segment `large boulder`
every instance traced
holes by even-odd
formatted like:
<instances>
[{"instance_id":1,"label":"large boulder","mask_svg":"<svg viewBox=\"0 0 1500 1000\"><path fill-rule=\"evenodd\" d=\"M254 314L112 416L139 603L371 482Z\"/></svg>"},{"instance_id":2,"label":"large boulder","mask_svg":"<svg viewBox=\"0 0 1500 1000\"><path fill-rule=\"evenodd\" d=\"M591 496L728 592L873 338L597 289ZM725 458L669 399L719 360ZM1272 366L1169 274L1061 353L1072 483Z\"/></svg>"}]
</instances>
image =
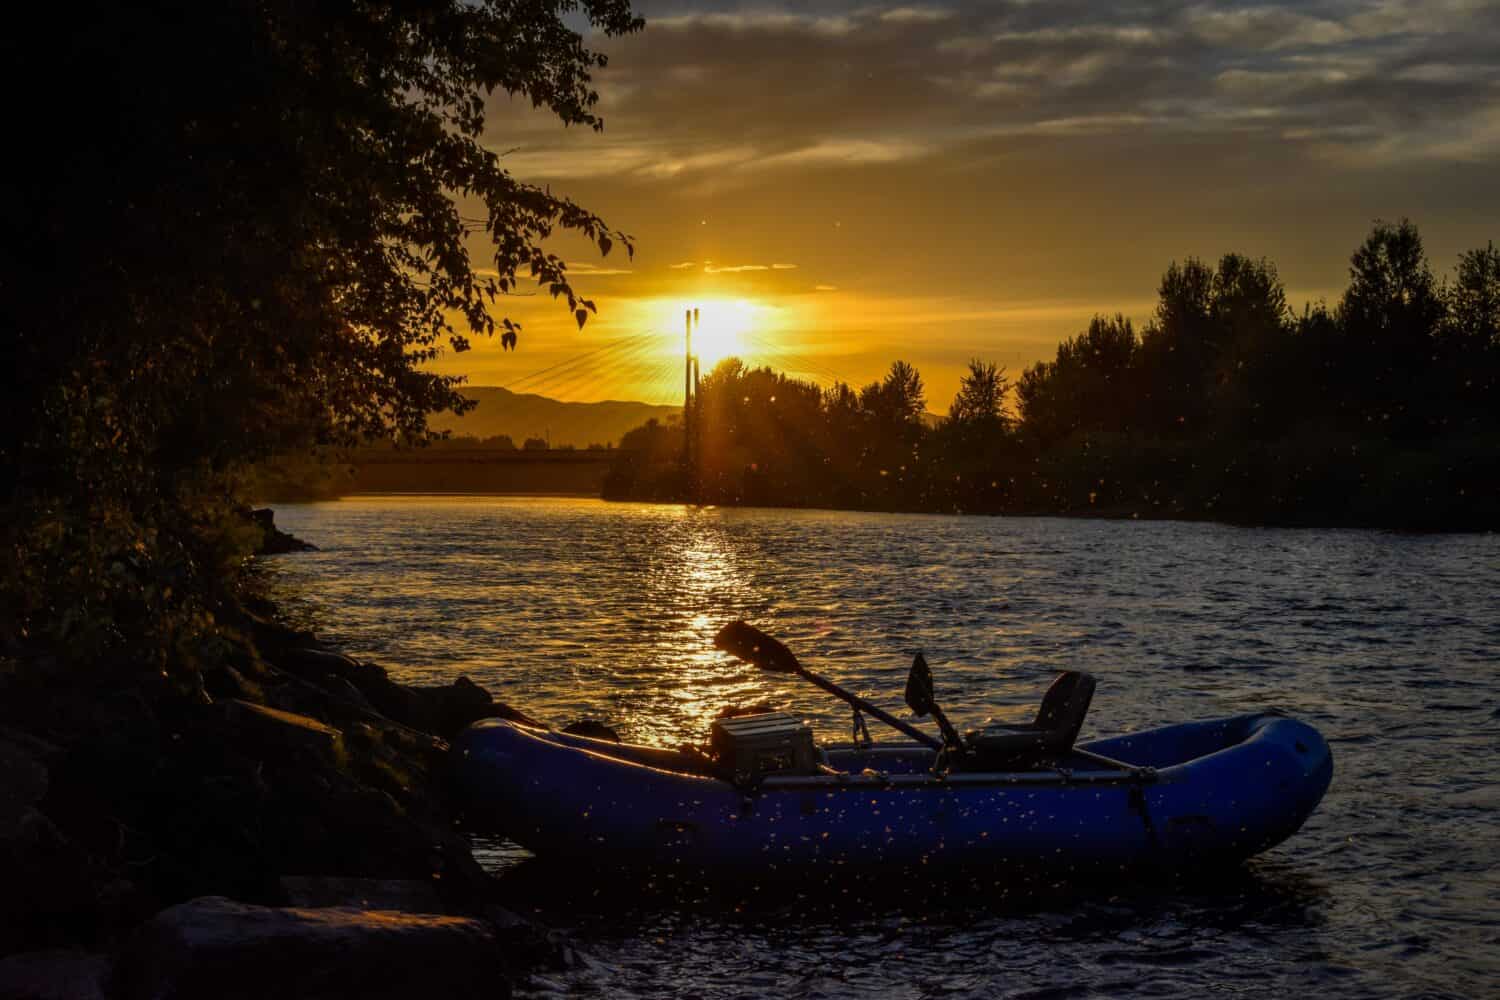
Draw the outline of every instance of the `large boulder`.
<instances>
[{"instance_id":1,"label":"large boulder","mask_svg":"<svg viewBox=\"0 0 1500 1000\"><path fill-rule=\"evenodd\" d=\"M355 877L315 876L288 876L280 878L286 904L293 907L353 907L359 909L433 914L452 913L452 907L438 895L432 882L412 879L378 879Z\"/></svg>"},{"instance_id":2,"label":"large boulder","mask_svg":"<svg viewBox=\"0 0 1500 1000\"><path fill-rule=\"evenodd\" d=\"M101 901L93 881L94 871L88 854L62 832L41 809L51 781L48 762L56 758L58 749L16 730L0 727L0 954L23 949L46 947L75 940L79 928L89 926Z\"/></svg>"},{"instance_id":3,"label":"large boulder","mask_svg":"<svg viewBox=\"0 0 1500 1000\"><path fill-rule=\"evenodd\" d=\"M485 689L463 675L448 685L404 685L391 680L387 672L377 664L325 649L291 646L277 652L277 664L298 677L316 684L325 692L346 691L351 688L361 697L362 704L403 725L449 739L469 724L482 718L497 717L541 727L542 723L507 705L493 701Z\"/></svg>"},{"instance_id":4,"label":"large boulder","mask_svg":"<svg viewBox=\"0 0 1500 1000\"><path fill-rule=\"evenodd\" d=\"M308 756L328 765L338 765L344 757L342 734L338 730L309 717L237 699L229 699L224 703L226 723L235 730L239 743L263 754L281 754L289 757Z\"/></svg>"},{"instance_id":5,"label":"large boulder","mask_svg":"<svg viewBox=\"0 0 1500 1000\"><path fill-rule=\"evenodd\" d=\"M111 964L107 955L63 949L15 954L0 959L0 1000L106 1000Z\"/></svg>"},{"instance_id":6,"label":"large boulder","mask_svg":"<svg viewBox=\"0 0 1500 1000\"><path fill-rule=\"evenodd\" d=\"M357 996L365 1000L434 996L494 1000L509 994L502 957L491 926L482 921L465 917L345 908L274 908L248 905L220 897L206 897L166 909L142 927L125 946L115 969L115 989L122 1000L180 1000L202 997L236 1000L280 995L312 1000Z\"/></svg>"}]
</instances>

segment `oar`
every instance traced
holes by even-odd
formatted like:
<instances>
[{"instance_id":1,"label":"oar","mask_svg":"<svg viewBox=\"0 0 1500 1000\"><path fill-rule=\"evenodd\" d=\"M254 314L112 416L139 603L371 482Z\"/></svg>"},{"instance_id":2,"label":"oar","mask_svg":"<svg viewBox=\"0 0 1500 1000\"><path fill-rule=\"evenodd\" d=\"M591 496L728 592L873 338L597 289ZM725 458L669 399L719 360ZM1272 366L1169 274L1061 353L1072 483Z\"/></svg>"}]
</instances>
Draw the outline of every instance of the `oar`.
<instances>
[{"instance_id":1,"label":"oar","mask_svg":"<svg viewBox=\"0 0 1500 1000\"><path fill-rule=\"evenodd\" d=\"M936 702L934 681L929 667L922 653L917 652L905 687L905 702L918 718L931 714L942 732L944 745L959 751L963 750L963 741L955 728Z\"/></svg>"},{"instance_id":2,"label":"oar","mask_svg":"<svg viewBox=\"0 0 1500 1000\"><path fill-rule=\"evenodd\" d=\"M796 674L861 711L865 712L936 751L943 750L943 742L882 710L876 706L807 670L784 644L743 621L734 621L724 626L714 638L714 645L736 657L768 671Z\"/></svg>"}]
</instances>

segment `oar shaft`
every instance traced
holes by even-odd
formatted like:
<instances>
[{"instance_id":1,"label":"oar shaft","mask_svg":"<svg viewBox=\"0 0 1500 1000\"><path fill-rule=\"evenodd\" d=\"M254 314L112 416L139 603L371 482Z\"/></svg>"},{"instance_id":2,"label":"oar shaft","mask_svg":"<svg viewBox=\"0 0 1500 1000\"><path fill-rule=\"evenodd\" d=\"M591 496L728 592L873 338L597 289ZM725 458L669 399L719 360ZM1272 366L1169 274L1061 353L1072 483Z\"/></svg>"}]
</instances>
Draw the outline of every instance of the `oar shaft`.
<instances>
[{"instance_id":1,"label":"oar shaft","mask_svg":"<svg viewBox=\"0 0 1500 1000\"><path fill-rule=\"evenodd\" d=\"M727 623L714 637L714 646L770 672L795 673L860 710L866 712L923 744L937 751L942 751L943 743L836 685L808 671L785 645L742 620Z\"/></svg>"},{"instance_id":2,"label":"oar shaft","mask_svg":"<svg viewBox=\"0 0 1500 1000\"><path fill-rule=\"evenodd\" d=\"M943 745L941 741L845 690L837 685L799 666L796 672L805 679L826 691L935 750L942 751Z\"/></svg>"}]
</instances>

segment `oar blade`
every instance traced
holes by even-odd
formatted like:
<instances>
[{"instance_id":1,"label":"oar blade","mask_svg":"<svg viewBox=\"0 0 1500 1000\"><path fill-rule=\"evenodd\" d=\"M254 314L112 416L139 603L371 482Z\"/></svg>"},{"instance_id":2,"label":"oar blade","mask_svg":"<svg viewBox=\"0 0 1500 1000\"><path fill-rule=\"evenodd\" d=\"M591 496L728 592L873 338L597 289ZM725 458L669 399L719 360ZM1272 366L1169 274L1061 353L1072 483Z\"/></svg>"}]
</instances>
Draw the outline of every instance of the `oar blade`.
<instances>
[{"instance_id":1,"label":"oar blade","mask_svg":"<svg viewBox=\"0 0 1500 1000\"><path fill-rule=\"evenodd\" d=\"M918 718L928 715L932 710L935 704L934 680L924 656L919 652L915 657L906 684L904 697L907 705Z\"/></svg>"},{"instance_id":2,"label":"oar blade","mask_svg":"<svg viewBox=\"0 0 1500 1000\"><path fill-rule=\"evenodd\" d=\"M737 620L725 625L714 638L715 647L768 671L790 673L797 673L801 668L797 659L785 645L758 629L741 620Z\"/></svg>"}]
</instances>

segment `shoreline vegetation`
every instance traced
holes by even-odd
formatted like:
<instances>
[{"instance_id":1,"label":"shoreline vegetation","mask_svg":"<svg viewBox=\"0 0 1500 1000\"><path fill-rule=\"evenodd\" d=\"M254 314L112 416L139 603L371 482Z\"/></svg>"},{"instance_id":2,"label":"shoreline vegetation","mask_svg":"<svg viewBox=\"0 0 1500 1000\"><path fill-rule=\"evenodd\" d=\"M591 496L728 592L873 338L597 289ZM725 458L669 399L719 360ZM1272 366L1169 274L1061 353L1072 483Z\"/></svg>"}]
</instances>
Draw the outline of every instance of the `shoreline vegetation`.
<instances>
[{"instance_id":1,"label":"shoreline vegetation","mask_svg":"<svg viewBox=\"0 0 1500 1000\"><path fill-rule=\"evenodd\" d=\"M1213 266L1195 259L1172 264L1160 282L1158 309L1140 332L1123 316L1099 318L1013 382L998 365L974 360L946 417L931 420L919 371L898 360L884 379L857 390L843 383L824 388L730 358L704 377L694 411L693 464L685 463L682 419L650 420L613 445L546 449L546 441L454 436L417 449L390 446L332 458L300 457L262 467L258 494L268 500L324 500L356 490L424 492L573 492L613 500L897 512L1186 520L1287 527L1344 527L1422 531L1490 531L1500 527L1500 252L1492 245L1463 254L1449 280L1434 278L1415 225L1379 223L1351 259L1349 286L1334 308L1320 303L1293 314L1274 264L1229 253ZM563 464L583 471L559 477Z\"/></svg>"},{"instance_id":2,"label":"shoreline vegetation","mask_svg":"<svg viewBox=\"0 0 1500 1000\"><path fill-rule=\"evenodd\" d=\"M911 364L897 360L884 379L857 390L841 383L827 389L729 358L703 378L693 417L692 464L682 461L686 433L680 424L649 423L623 437L602 494L608 499L918 512L1166 518L1274 526L1352 527L1426 531L1488 531L1500 526L1500 251L1492 245L1463 254L1450 280L1434 278L1414 224L1404 221L1378 225L1351 258L1349 286L1336 306L1310 305L1295 315L1273 263L1228 253L1214 266L1193 258L1171 265L1161 280L1157 310L1140 332L1124 316L1100 317L1013 383L996 364L973 360L946 418L928 427L922 376Z\"/></svg>"},{"instance_id":3,"label":"shoreline vegetation","mask_svg":"<svg viewBox=\"0 0 1500 1000\"><path fill-rule=\"evenodd\" d=\"M0 434L0 996L501 996L545 936L488 905L489 880L456 832L444 785L445 736L473 714L500 710L482 690L461 681L439 689L410 688L278 624L254 555L272 533L246 507L253 466L271 456L430 436L429 417L472 410L456 376L435 374L426 363L481 336L515 348L522 331L505 312L508 295L541 293L582 327L596 311L555 249L564 235L604 256L633 253L631 238L567 197L512 175L487 143L491 101L509 97L584 131L602 128L592 76L608 60L599 47L644 26L625 0L351 6L272 0L40 8L34 43L7 47L16 129L27 137L25 154L10 158L0 345L6 388Z\"/></svg>"},{"instance_id":4,"label":"shoreline vegetation","mask_svg":"<svg viewBox=\"0 0 1500 1000\"><path fill-rule=\"evenodd\" d=\"M479 867L458 828L462 808L447 795L447 740L477 718L496 717L542 725L463 677L437 687L396 684L378 664L344 655L307 632L280 622L270 601L250 597L219 620L220 649L186 690L164 675L140 677L124 671L82 676L60 668L0 673L0 897L0 993L23 996L67 981L79 996L262 995L282 984L299 983L305 996L404 995L433 990L454 996L505 996L509 979L570 960L561 939L496 903L493 879ZM265 554L295 552L312 546L277 529L267 512L256 512Z\"/></svg>"}]
</instances>

